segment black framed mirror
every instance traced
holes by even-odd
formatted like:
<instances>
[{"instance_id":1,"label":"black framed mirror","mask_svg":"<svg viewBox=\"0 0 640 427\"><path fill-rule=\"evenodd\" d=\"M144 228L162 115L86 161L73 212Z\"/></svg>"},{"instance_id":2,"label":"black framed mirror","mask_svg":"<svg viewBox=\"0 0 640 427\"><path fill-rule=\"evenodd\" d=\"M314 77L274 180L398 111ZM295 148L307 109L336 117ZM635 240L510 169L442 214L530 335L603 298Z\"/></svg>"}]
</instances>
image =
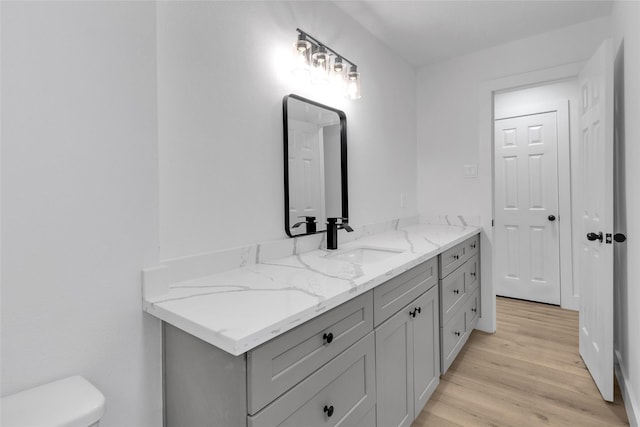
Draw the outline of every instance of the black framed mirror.
<instances>
[{"instance_id":1,"label":"black framed mirror","mask_svg":"<svg viewBox=\"0 0 640 427\"><path fill-rule=\"evenodd\" d=\"M344 112L291 93L283 98L284 150L284 204L285 230L288 236L293 237L326 231L326 219L333 217L348 218L347 163L347 139L346 116Z\"/></svg>"}]
</instances>

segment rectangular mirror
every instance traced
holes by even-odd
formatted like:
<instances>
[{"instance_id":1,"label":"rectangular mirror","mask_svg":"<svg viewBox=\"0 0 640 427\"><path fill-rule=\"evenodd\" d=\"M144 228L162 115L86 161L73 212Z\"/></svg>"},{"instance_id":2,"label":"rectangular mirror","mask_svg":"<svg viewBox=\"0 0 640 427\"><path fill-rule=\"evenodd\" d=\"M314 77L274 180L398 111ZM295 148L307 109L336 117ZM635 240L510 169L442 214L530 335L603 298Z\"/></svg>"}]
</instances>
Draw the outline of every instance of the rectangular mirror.
<instances>
[{"instance_id":1,"label":"rectangular mirror","mask_svg":"<svg viewBox=\"0 0 640 427\"><path fill-rule=\"evenodd\" d=\"M326 231L326 218L331 217L348 218L347 167L347 143L346 116L344 112L291 93L283 98L284 148L285 229L288 236L292 237Z\"/></svg>"}]
</instances>

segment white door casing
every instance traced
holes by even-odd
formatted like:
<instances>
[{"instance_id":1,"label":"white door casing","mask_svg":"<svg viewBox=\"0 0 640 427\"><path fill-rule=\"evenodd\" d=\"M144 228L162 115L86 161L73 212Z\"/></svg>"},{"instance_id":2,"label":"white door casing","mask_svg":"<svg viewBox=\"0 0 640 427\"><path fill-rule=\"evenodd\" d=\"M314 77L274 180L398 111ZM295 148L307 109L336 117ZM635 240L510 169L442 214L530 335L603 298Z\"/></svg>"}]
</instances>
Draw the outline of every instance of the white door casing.
<instances>
[{"instance_id":1,"label":"white door casing","mask_svg":"<svg viewBox=\"0 0 640 427\"><path fill-rule=\"evenodd\" d=\"M578 271L578 279L581 283L581 299L579 317L579 342L580 354L605 400L613 402L613 335L613 246L612 242L613 224L613 63L611 41L605 41L585 66L579 76L581 95L578 175L581 180L575 187L579 193L577 198L582 227L582 239L580 248L580 265Z\"/></svg>"},{"instance_id":2,"label":"white door casing","mask_svg":"<svg viewBox=\"0 0 640 427\"><path fill-rule=\"evenodd\" d=\"M314 124L296 120L290 120L288 138L289 186L290 190L289 199L289 205L290 225L304 220L301 216L315 216L319 224L324 224L324 179L323 175L324 161L321 140L322 128ZM303 224L300 232L306 232Z\"/></svg>"},{"instance_id":3,"label":"white door casing","mask_svg":"<svg viewBox=\"0 0 640 427\"><path fill-rule=\"evenodd\" d=\"M558 177L557 162L558 150L557 111L547 111L527 115L495 120L494 162L495 172L495 220L494 237L496 294L506 296L560 305Z\"/></svg>"}]
</instances>

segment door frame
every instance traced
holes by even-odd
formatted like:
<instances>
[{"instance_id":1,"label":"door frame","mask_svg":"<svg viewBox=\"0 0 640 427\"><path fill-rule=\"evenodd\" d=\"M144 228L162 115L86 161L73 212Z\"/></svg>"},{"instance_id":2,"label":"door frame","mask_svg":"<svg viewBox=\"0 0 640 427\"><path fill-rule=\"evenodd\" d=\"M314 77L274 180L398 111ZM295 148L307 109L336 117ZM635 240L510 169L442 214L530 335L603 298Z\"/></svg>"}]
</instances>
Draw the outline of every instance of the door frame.
<instances>
[{"instance_id":1,"label":"door frame","mask_svg":"<svg viewBox=\"0 0 640 427\"><path fill-rule=\"evenodd\" d=\"M559 257L559 269L560 303L562 308L579 310L579 298L575 293L573 274L574 269L572 243L572 226L573 222L572 211L571 180L571 152L569 104L569 99L558 99L553 101L516 107L507 115L498 116L494 113L493 121L506 118L550 112L556 112L557 146L558 205ZM493 218L495 218L495 164L492 168L494 175L493 179L492 198L494 204L493 209ZM495 147L492 141L492 152L495 156ZM494 250L494 263L496 259ZM551 85L555 82L547 82Z\"/></svg>"},{"instance_id":2,"label":"door frame","mask_svg":"<svg viewBox=\"0 0 640 427\"><path fill-rule=\"evenodd\" d=\"M483 284L481 299L482 315L476 327L483 331L492 333L496 331L496 293L493 285L494 257L492 220L494 204L493 196L494 182L493 146L494 132L494 112L493 97L496 92L531 86L536 86L577 77L585 62L583 61L556 67L480 82L477 89L479 124L478 142L479 164L487 167L480 168L479 179L483 194L491 195L491 203L483 204L481 212L481 225L484 232L481 236L481 279Z\"/></svg>"}]
</instances>

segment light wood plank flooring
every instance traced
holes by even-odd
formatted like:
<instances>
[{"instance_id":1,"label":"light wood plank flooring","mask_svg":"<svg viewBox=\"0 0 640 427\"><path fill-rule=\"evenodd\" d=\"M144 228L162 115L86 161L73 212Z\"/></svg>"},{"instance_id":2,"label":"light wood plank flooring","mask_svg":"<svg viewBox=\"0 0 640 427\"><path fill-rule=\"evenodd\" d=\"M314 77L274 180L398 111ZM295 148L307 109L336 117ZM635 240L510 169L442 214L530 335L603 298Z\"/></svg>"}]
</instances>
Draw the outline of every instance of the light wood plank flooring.
<instances>
[{"instance_id":1,"label":"light wood plank flooring","mask_svg":"<svg viewBox=\"0 0 640 427\"><path fill-rule=\"evenodd\" d=\"M578 352L578 313L548 305L504 298L497 298L497 332L491 335L475 330L454 363L440 380L440 384L412 427L487 426L620 426L629 425L618 386L616 385L615 402L611 404L603 401Z\"/></svg>"}]
</instances>

